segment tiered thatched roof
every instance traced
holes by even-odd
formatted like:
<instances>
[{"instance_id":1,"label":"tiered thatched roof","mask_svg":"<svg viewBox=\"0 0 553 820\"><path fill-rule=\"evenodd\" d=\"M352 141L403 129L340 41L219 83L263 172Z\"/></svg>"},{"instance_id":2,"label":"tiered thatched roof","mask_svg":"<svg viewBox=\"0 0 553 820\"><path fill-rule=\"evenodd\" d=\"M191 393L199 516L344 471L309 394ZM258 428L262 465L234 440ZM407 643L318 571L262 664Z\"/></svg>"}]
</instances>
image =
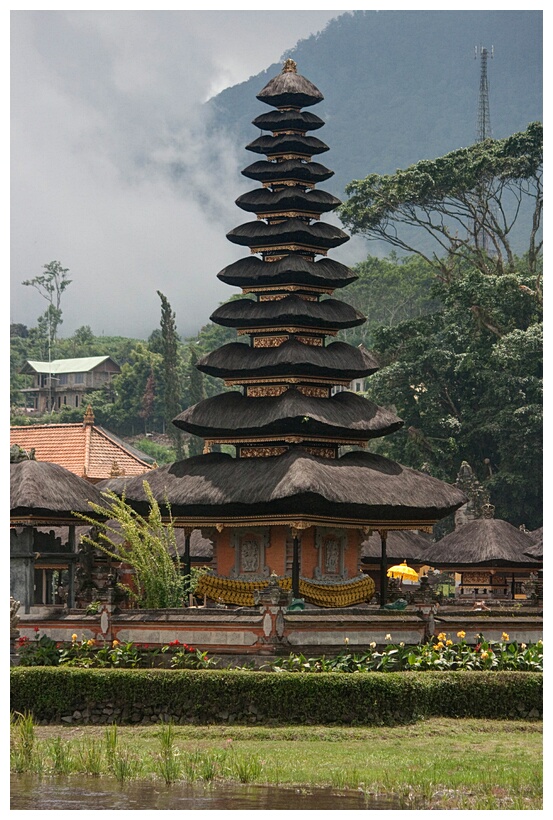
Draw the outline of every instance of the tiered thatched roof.
<instances>
[{"instance_id":1,"label":"tiered thatched roof","mask_svg":"<svg viewBox=\"0 0 553 820\"><path fill-rule=\"evenodd\" d=\"M308 301L294 294L278 300L259 302L249 299L237 300L221 305L211 316L211 320L224 326L241 328L272 327L299 324L308 328L312 327L333 330L353 327L365 323L365 316L348 304L331 298L320 301Z\"/></svg>"},{"instance_id":2,"label":"tiered thatched roof","mask_svg":"<svg viewBox=\"0 0 553 820\"><path fill-rule=\"evenodd\" d=\"M243 258L227 266L218 274L218 278L229 285L252 289L256 286L260 288L272 285L304 285L329 289L342 288L355 281L358 277L351 269L334 260L324 257L315 262L304 256L297 253L291 253L286 256L269 264L254 256Z\"/></svg>"},{"instance_id":3,"label":"tiered thatched roof","mask_svg":"<svg viewBox=\"0 0 553 820\"><path fill-rule=\"evenodd\" d=\"M173 516L187 519L199 526L219 521L260 519L276 521L279 517L284 521L298 517L329 521L356 523L365 526L378 522L399 523L424 526L451 513L466 500L459 490L430 476L371 453L350 452L338 459L321 458L306 452L300 447L278 456L262 458L238 459L222 453L205 454L159 468L148 475L148 483L160 503L170 505ZM138 506L148 503L141 479L114 479L105 484Z\"/></svg>"},{"instance_id":4,"label":"tiered thatched roof","mask_svg":"<svg viewBox=\"0 0 553 820\"><path fill-rule=\"evenodd\" d=\"M527 551L534 545L532 539L525 533L503 520L490 518L483 518L474 520L460 527L430 547L426 556L426 563L433 566L448 568L468 566L512 566L529 567L536 566L537 562L527 555Z\"/></svg>"},{"instance_id":5,"label":"tiered thatched roof","mask_svg":"<svg viewBox=\"0 0 553 820\"><path fill-rule=\"evenodd\" d=\"M290 435L305 435L307 427L311 435L344 438L362 441L389 434L400 428L403 423L394 413L350 392L341 392L329 398L320 398L302 395L294 386L278 396L252 398L235 391L228 392L201 402L186 410L173 421L176 426L188 432L205 438L239 436L247 439L251 437L273 436L279 433Z\"/></svg>"},{"instance_id":6,"label":"tiered thatched roof","mask_svg":"<svg viewBox=\"0 0 553 820\"><path fill-rule=\"evenodd\" d=\"M77 512L95 517L88 502L92 502L102 505L103 501L100 490L94 485L57 464L31 459L10 464L10 517L12 522L17 523L50 522L55 519L59 521L81 521L73 513Z\"/></svg>"}]
</instances>

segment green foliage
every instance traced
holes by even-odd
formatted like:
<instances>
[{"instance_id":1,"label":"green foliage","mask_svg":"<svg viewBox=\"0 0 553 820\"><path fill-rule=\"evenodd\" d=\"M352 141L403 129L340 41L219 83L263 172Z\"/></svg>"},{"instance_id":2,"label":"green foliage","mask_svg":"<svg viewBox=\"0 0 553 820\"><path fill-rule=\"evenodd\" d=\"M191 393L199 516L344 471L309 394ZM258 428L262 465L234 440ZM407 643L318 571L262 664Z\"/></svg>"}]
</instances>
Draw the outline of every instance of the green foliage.
<instances>
[{"instance_id":1,"label":"green foliage","mask_svg":"<svg viewBox=\"0 0 553 820\"><path fill-rule=\"evenodd\" d=\"M89 503L94 512L104 515L110 520L119 523L117 529L107 523L99 523L86 516L78 516L99 529L97 538L83 535L83 541L100 550L113 559L127 564L133 568L135 584L131 587L127 585L120 585L138 607L155 609L182 606L186 591L186 579L182 576L172 519L167 525L163 522L158 504L147 481L143 483L150 509L147 519L140 515L126 502L124 497L120 498L112 491L103 492L105 506ZM122 542L114 541L112 535L119 539L123 536Z\"/></svg>"},{"instance_id":2,"label":"green foliage","mask_svg":"<svg viewBox=\"0 0 553 820\"><path fill-rule=\"evenodd\" d=\"M146 438L145 438L135 442L134 446L155 460L158 465L173 463L177 458L176 452L172 447L168 447Z\"/></svg>"},{"instance_id":3,"label":"green foliage","mask_svg":"<svg viewBox=\"0 0 553 820\"><path fill-rule=\"evenodd\" d=\"M449 482L454 482L462 460L466 460L489 491L498 516L518 525L525 522L532 530L541 525L542 485L541 445L542 431L542 308L540 296L532 287L533 280L520 261L520 271L502 275L486 274L470 268L451 283L436 283L435 291L443 306L440 311L388 328L382 327L375 331L375 349L383 366L368 382L368 396L379 404L393 407L405 423L402 430L375 443L375 450L419 470L424 464L432 475Z\"/></svg>"},{"instance_id":4,"label":"green foliage","mask_svg":"<svg viewBox=\"0 0 553 820\"><path fill-rule=\"evenodd\" d=\"M183 364L178 344L180 340L176 330L175 315L167 299L161 292L157 291L162 303L161 326L161 348L163 360L164 394L164 404L165 418L168 432L173 440L177 459L182 459L184 454L183 447L182 432L171 422L181 411L182 385L183 379Z\"/></svg>"},{"instance_id":5,"label":"green foliage","mask_svg":"<svg viewBox=\"0 0 553 820\"><path fill-rule=\"evenodd\" d=\"M423 717L475 717L483 719L507 719L542 715L543 674L536 672L484 671L394 672L387 674L345 674L337 673L303 674L227 670L149 669L115 669L37 668L14 667L10 670L12 710L33 714L35 720L59 721L61 716L87 705L110 703L123 709L126 716L146 704L159 713L163 704L171 704L171 712L186 721L207 724L226 721L233 714L236 723L249 723L254 709L259 720L285 725L303 724L324 725L340 724L389 725L414 721Z\"/></svg>"},{"instance_id":6,"label":"green foliage","mask_svg":"<svg viewBox=\"0 0 553 820\"><path fill-rule=\"evenodd\" d=\"M39 325L45 333L50 343L55 341L58 327L62 323L61 298L63 293L72 281L68 277L68 269L63 269L59 261L53 261L42 266L45 272L29 280L22 281L22 285L34 287L48 303L47 311L39 319Z\"/></svg>"},{"instance_id":7,"label":"green foliage","mask_svg":"<svg viewBox=\"0 0 553 820\"><path fill-rule=\"evenodd\" d=\"M339 332L340 338L355 346L362 344L369 349L373 346L375 331L380 327L392 327L400 323L426 315L439 309L441 304L435 293L435 272L425 261L416 256L400 258L393 251L387 259L369 256L353 268L360 278L340 292L340 299L349 303L368 318L363 325Z\"/></svg>"},{"instance_id":8,"label":"green foliage","mask_svg":"<svg viewBox=\"0 0 553 820\"><path fill-rule=\"evenodd\" d=\"M530 645L509 641L509 636L505 632L502 641L490 641L481 636L474 647L465 642L465 632L459 632L455 642L444 633L422 645L388 644L384 647L378 647L374 642L369 650L358 652L344 650L335 656L306 658L303 654L292 654L288 657L271 662L268 666L272 671L313 673L330 672L364 673L371 672L426 671L494 670L499 671L543 671L543 647L541 641Z\"/></svg>"},{"instance_id":9,"label":"green foliage","mask_svg":"<svg viewBox=\"0 0 553 820\"><path fill-rule=\"evenodd\" d=\"M354 180L345 188L350 197L340 210L342 221L356 233L362 233L372 239L379 239L410 253L417 253L433 265L439 275L449 282L460 262L468 263L484 273L515 271L515 257L511 242L511 234L521 212L522 202L530 202L533 212L525 249L530 274L536 277L541 246L543 131L541 123L530 123L527 130L501 140L487 139L434 160L425 160L391 175L370 174L363 180ZM420 236L425 240L431 235L435 244L431 253L421 249ZM416 239L406 228L416 229Z\"/></svg>"},{"instance_id":10,"label":"green foliage","mask_svg":"<svg viewBox=\"0 0 553 820\"><path fill-rule=\"evenodd\" d=\"M38 628L35 628L35 635L33 640L30 640L24 636L20 637L16 643L21 665L26 666L57 666L59 663L59 654L58 644L52 639L45 634L40 635Z\"/></svg>"}]
</instances>

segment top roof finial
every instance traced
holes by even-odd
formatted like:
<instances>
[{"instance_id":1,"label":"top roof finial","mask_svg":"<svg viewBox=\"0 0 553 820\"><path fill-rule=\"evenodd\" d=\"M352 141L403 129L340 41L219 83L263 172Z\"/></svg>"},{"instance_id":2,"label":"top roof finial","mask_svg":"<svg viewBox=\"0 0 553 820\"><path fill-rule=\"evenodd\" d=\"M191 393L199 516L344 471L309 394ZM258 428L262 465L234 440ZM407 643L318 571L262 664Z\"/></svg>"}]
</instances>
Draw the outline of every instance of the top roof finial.
<instances>
[{"instance_id":1,"label":"top roof finial","mask_svg":"<svg viewBox=\"0 0 553 820\"><path fill-rule=\"evenodd\" d=\"M297 73L297 64L292 58L288 58L283 65L282 73Z\"/></svg>"}]
</instances>

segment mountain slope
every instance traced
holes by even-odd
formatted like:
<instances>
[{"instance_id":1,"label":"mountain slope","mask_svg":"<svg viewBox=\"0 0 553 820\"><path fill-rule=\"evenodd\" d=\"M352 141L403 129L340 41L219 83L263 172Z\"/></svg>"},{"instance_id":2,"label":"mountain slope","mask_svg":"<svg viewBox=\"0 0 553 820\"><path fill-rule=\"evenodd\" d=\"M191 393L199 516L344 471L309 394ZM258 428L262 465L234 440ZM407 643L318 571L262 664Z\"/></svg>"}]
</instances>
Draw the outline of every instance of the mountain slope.
<instances>
[{"instance_id":1,"label":"mountain slope","mask_svg":"<svg viewBox=\"0 0 553 820\"><path fill-rule=\"evenodd\" d=\"M332 149L323 157L324 163L336 173L323 187L343 200L345 184L370 173L389 173L425 158L434 158L475 141L481 62L474 59L474 46L494 47L494 59L488 62L490 110L493 136L497 139L526 128L529 122L542 119L542 11L443 11L360 11L346 13L331 21L321 33L300 41L287 55L298 63L298 72L312 81L325 95L324 101L311 109L327 123L319 135ZM264 72L220 93L209 102L215 128L229 131L238 145L246 145L259 133L250 122L267 108L254 98L268 80L281 70L281 64L273 64ZM244 166L251 160L249 152L244 154Z\"/></svg>"}]
</instances>

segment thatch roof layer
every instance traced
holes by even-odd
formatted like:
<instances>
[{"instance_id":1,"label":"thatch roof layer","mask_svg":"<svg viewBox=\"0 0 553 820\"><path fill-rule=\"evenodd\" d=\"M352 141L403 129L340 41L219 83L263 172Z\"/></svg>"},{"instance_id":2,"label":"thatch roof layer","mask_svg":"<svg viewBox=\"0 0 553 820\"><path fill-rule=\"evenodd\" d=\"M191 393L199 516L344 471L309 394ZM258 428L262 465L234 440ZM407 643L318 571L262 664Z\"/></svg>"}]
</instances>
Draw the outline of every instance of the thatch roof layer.
<instances>
[{"instance_id":1,"label":"thatch roof layer","mask_svg":"<svg viewBox=\"0 0 553 820\"><path fill-rule=\"evenodd\" d=\"M268 458L236 459L221 453L212 453L194 457L152 471L148 477L149 484L160 505L170 503L172 515L197 520L219 516L238 521L250 516L264 515L317 516L360 522L391 521L397 522L437 520L452 512L468 500L465 495L455 487L372 453L350 452L335 460L316 457L297 447L279 456ZM142 482L136 479L114 479L105 485L122 494L138 508L147 501Z\"/></svg>"},{"instance_id":2,"label":"thatch roof layer","mask_svg":"<svg viewBox=\"0 0 553 820\"><path fill-rule=\"evenodd\" d=\"M316 189L304 190L298 186L293 186L273 191L267 188L259 188L248 192L236 198L236 204L243 210L257 214L286 211L287 210L299 210L319 214L333 210L340 205L340 200L327 192Z\"/></svg>"},{"instance_id":3,"label":"thatch roof layer","mask_svg":"<svg viewBox=\"0 0 553 820\"><path fill-rule=\"evenodd\" d=\"M484 518L468 522L443 538L430 547L426 556L426 562L433 566L492 566L519 565L530 566L534 562L525 554L534 544L529 536L507 522L500 519Z\"/></svg>"},{"instance_id":4,"label":"thatch roof layer","mask_svg":"<svg viewBox=\"0 0 553 820\"><path fill-rule=\"evenodd\" d=\"M247 145L246 149L252 152L269 156L273 156L286 153L298 154L311 156L321 154L329 150L329 147L322 141L316 137L288 134L274 136L264 135L257 138Z\"/></svg>"},{"instance_id":5,"label":"thatch roof layer","mask_svg":"<svg viewBox=\"0 0 553 820\"><path fill-rule=\"evenodd\" d=\"M426 562L425 555L432 542L418 533L409 530L399 531L392 530L387 533L386 544L386 554L389 562L398 562L405 561L421 564ZM362 542L361 549L361 562L366 563L379 562L381 557L381 539L379 533L375 532Z\"/></svg>"},{"instance_id":6,"label":"thatch roof layer","mask_svg":"<svg viewBox=\"0 0 553 820\"><path fill-rule=\"evenodd\" d=\"M323 165L315 162L302 162L299 158L276 163L266 160L261 160L250 165L241 171L242 175L260 182L275 182L286 180L312 183L323 182L335 174Z\"/></svg>"},{"instance_id":7,"label":"thatch roof layer","mask_svg":"<svg viewBox=\"0 0 553 820\"><path fill-rule=\"evenodd\" d=\"M282 299L259 302L248 299L235 300L222 305L214 311L210 318L214 322L223 326L243 328L250 327L266 327L281 326L285 323L298 324L302 326L329 329L350 328L364 323L365 317L350 305L335 299L325 299L321 301L307 301L293 294Z\"/></svg>"},{"instance_id":8,"label":"thatch roof layer","mask_svg":"<svg viewBox=\"0 0 553 820\"><path fill-rule=\"evenodd\" d=\"M323 250L337 247L350 239L344 231L330 224L318 222L311 224L297 218L287 218L277 223L269 224L259 220L242 224L225 234L230 241L239 245L253 247L279 245L286 243L303 244Z\"/></svg>"},{"instance_id":9,"label":"thatch roof layer","mask_svg":"<svg viewBox=\"0 0 553 820\"><path fill-rule=\"evenodd\" d=\"M275 107L292 106L299 108L307 107L318 103L324 99L323 95L312 82L296 72L284 71L271 80L267 84L255 97L261 101Z\"/></svg>"},{"instance_id":10,"label":"thatch roof layer","mask_svg":"<svg viewBox=\"0 0 553 820\"><path fill-rule=\"evenodd\" d=\"M321 118L309 111L279 110L273 110L265 112L254 119L252 124L262 130L273 131L285 130L312 131L321 128L325 123Z\"/></svg>"},{"instance_id":11,"label":"thatch roof layer","mask_svg":"<svg viewBox=\"0 0 553 820\"><path fill-rule=\"evenodd\" d=\"M305 395L295 388L291 388L278 397L247 397L236 391L231 391L204 400L186 410L172 421L176 426L193 434L207 438L218 435L222 437L240 435L251 436L296 434L306 436L331 436L357 438L361 441L390 433L400 428L404 422L389 410L378 406L356 394L344 391L328 398L318 398Z\"/></svg>"},{"instance_id":12,"label":"thatch roof layer","mask_svg":"<svg viewBox=\"0 0 553 820\"><path fill-rule=\"evenodd\" d=\"M543 561L543 540L541 539L533 543L532 546L527 549L524 554L539 561Z\"/></svg>"},{"instance_id":13,"label":"thatch roof layer","mask_svg":"<svg viewBox=\"0 0 553 820\"><path fill-rule=\"evenodd\" d=\"M346 286L358 278L354 271L342 264L332 259L322 258L315 262L299 254L290 254L276 262L266 262L256 256L250 256L239 260L227 266L216 275L220 280L231 285L241 287L251 287L256 285L291 284L317 285L323 287L339 288Z\"/></svg>"},{"instance_id":14,"label":"thatch roof layer","mask_svg":"<svg viewBox=\"0 0 553 820\"><path fill-rule=\"evenodd\" d=\"M79 512L94 517L88 501L103 505L103 499L97 486L76 475L58 464L42 461L25 460L10 464L10 497L11 517L40 516L71 518L73 512Z\"/></svg>"},{"instance_id":15,"label":"thatch roof layer","mask_svg":"<svg viewBox=\"0 0 553 820\"><path fill-rule=\"evenodd\" d=\"M369 375L379 369L378 362L369 352L361 348L357 348L343 342L334 342L324 347L306 345L294 339L290 339L275 348L251 348L247 345L237 342L225 345L202 357L197 364L198 369L210 375L222 378L240 377L289 376L311 376L351 380Z\"/></svg>"}]
</instances>

